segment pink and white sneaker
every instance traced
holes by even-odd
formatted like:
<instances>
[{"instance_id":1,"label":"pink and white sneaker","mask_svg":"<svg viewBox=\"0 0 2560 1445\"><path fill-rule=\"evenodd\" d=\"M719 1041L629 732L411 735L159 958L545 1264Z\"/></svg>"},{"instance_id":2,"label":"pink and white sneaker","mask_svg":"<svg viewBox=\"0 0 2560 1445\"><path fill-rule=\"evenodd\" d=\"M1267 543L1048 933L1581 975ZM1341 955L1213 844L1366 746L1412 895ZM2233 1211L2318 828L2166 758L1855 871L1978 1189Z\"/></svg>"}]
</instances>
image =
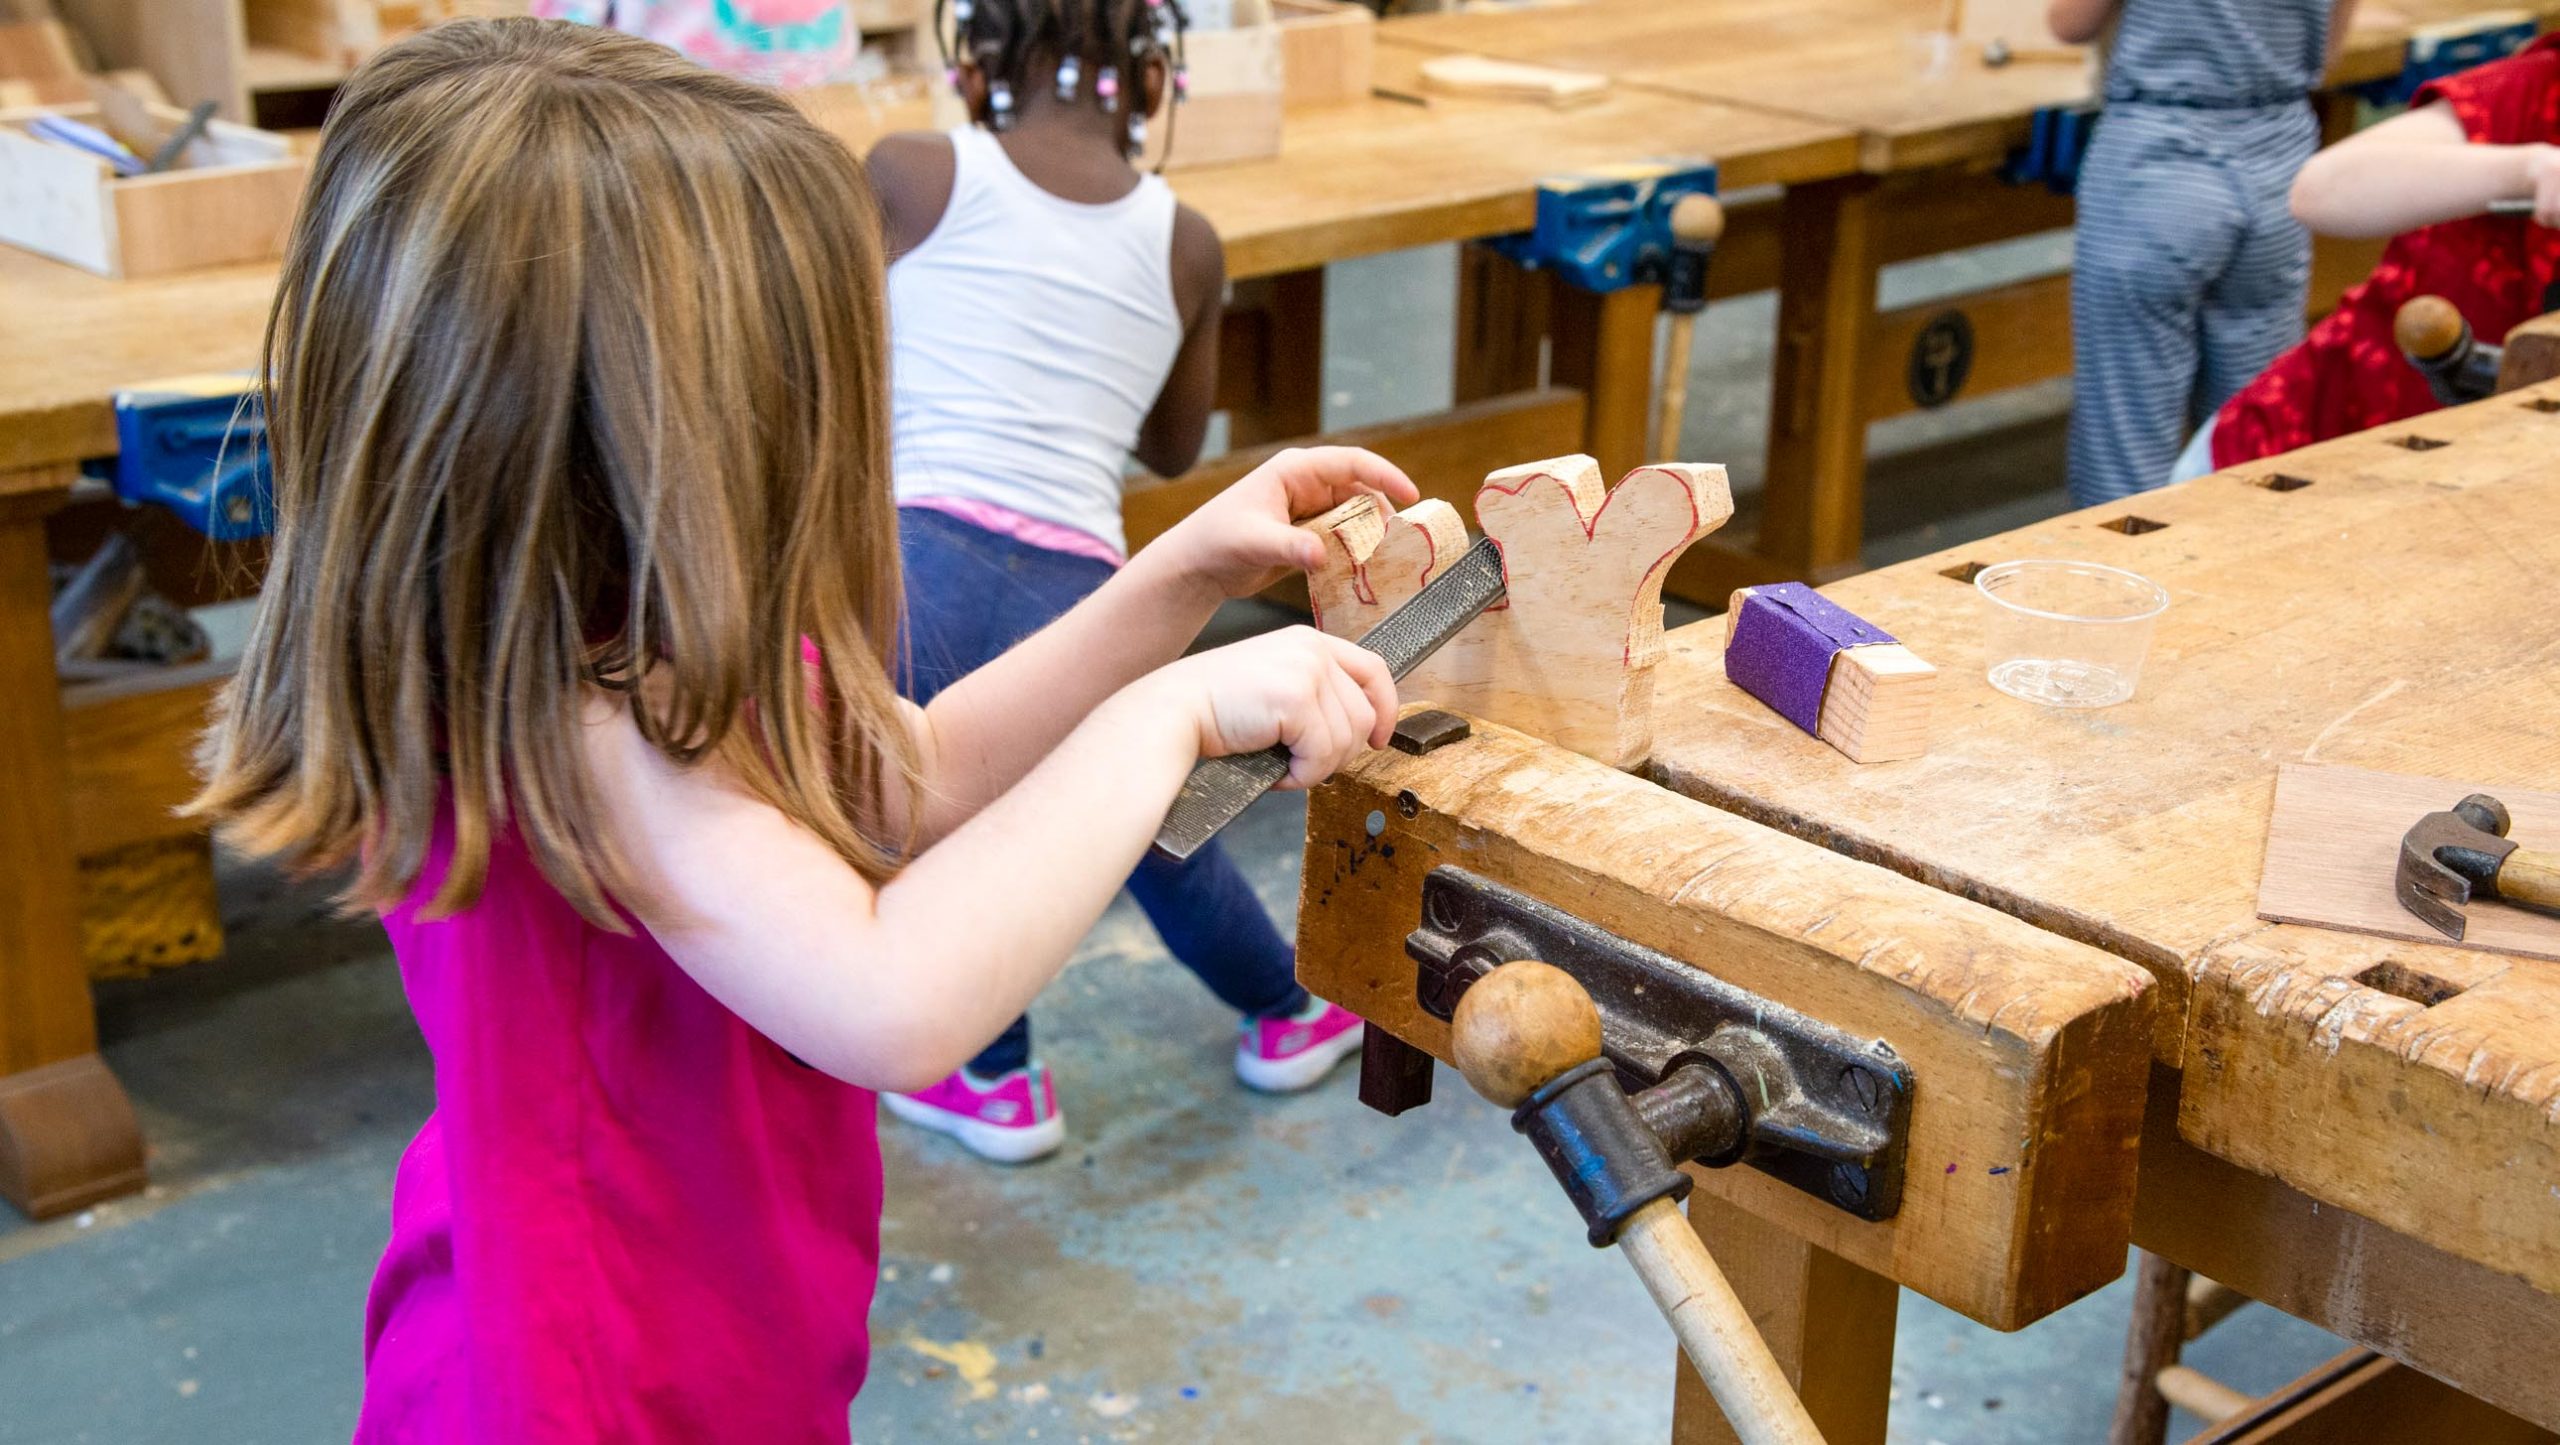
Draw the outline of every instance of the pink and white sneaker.
<instances>
[{"instance_id":1,"label":"pink and white sneaker","mask_svg":"<svg viewBox=\"0 0 2560 1445\"><path fill-rule=\"evenodd\" d=\"M1054 1084L1048 1068L1036 1060L1026 1067L987 1080L964 1067L938 1084L912 1095L882 1093L880 1102L898 1119L951 1137L982 1158L1001 1163L1024 1163L1054 1152L1064 1140L1063 1121L1056 1104Z\"/></svg>"},{"instance_id":2,"label":"pink and white sneaker","mask_svg":"<svg viewBox=\"0 0 2560 1445\"><path fill-rule=\"evenodd\" d=\"M1243 1021L1233 1063L1238 1077L1248 1087L1267 1094L1306 1091L1321 1081L1340 1060L1360 1050L1364 1034L1361 1018L1312 995L1308 1006L1293 1015Z\"/></svg>"}]
</instances>

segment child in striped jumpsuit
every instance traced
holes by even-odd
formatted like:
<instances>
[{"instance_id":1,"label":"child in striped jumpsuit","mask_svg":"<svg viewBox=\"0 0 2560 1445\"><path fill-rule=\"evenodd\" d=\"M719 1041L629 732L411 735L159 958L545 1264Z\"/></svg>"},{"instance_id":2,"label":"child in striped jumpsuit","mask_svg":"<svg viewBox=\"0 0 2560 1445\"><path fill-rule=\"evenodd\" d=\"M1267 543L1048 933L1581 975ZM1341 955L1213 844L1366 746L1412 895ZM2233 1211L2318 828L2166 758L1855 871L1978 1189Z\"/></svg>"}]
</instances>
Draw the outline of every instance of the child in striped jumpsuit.
<instances>
[{"instance_id":1,"label":"child in striped jumpsuit","mask_svg":"<svg viewBox=\"0 0 2560 1445\"><path fill-rule=\"evenodd\" d=\"M2080 173L2071 296L2076 391L2068 435L2068 482L2075 505L2094 505L2162 484L2193 427L2303 335L2310 262L2310 237L2287 209L2290 184L2317 147L2320 129L2307 97L2320 78L2354 0L2330 0L2052 0L2050 22L2065 41L2091 41L2113 23L2104 78L2105 110Z\"/></svg>"}]
</instances>

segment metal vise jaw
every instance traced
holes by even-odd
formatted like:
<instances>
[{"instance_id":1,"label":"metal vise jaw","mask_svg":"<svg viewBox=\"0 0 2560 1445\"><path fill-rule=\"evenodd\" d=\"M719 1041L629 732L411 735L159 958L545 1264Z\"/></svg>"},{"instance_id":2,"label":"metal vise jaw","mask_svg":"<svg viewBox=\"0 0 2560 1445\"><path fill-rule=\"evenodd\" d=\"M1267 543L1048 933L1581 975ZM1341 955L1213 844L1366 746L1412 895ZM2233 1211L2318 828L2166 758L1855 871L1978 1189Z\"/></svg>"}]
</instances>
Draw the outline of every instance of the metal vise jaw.
<instances>
[{"instance_id":1,"label":"metal vise jaw","mask_svg":"<svg viewBox=\"0 0 2560 1445\"><path fill-rule=\"evenodd\" d=\"M1732 985L1694 966L1624 940L1553 906L1457 867L1443 865L1425 880L1421 928L1408 937L1405 949L1417 964L1416 993L1424 1011L1447 1020L1474 980L1505 962L1532 957L1562 969L1583 985L1601 1012L1605 1060L1629 1094L1637 1116L1671 1161L1717 1167L1746 1163L1865 1220L1890 1219L1900 1206L1914 1082L1909 1068L1881 1041L1862 1040Z\"/></svg>"},{"instance_id":2,"label":"metal vise jaw","mask_svg":"<svg viewBox=\"0 0 2560 1445\"><path fill-rule=\"evenodd\" d=\"M1695 288L1703 295L1704 259L1675 245L1670 214L1684 196L1717 194L1717 167L1706 161L1665 159L1543 179L1538 183L1533 230L1492 240L1496 250L1526 268L1550 270L1584 290L1603 294L1639 284L1658 284L1675 293L1684 289L1681 268L1694 265L1699 274Z\"/></svg>"},{"instance_id":3,"label":"metal vise jaw","mask_svg":"<svg viewBox=\"0 0 2560 1445\"><path fill-rule=\"evenodd\" d=\"M87 470L109 480L126 504L163 506L214 542L232 542L266 536L273 531L273 489L262 407L253 374L234 373L184 377L121 390L112 398L120 452L110 461L89 463Z\"/></svg>"}]
</instances>

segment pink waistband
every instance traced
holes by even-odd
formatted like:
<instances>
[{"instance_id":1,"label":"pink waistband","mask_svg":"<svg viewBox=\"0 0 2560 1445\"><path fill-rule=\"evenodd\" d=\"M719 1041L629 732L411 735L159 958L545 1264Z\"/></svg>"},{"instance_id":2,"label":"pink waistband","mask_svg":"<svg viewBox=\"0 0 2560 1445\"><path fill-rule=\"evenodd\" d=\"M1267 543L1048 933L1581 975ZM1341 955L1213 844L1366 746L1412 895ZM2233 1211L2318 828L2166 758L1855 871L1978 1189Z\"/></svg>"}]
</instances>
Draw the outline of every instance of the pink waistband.
<instances>
[{"instance_id":1,"label":"pink waistband","mask_svg":"<svg viewBox=\"0 0 2560 1445\"><path fill-rule=\"evenodd\" d=\"M901 507L929 509L1034 547L1100 561L1115 568L1124 564L1126 558L1108 543L1081 530L1034 518L994 504L973 499L928 496L901 500Z\"/></svg>"}]
</instances>

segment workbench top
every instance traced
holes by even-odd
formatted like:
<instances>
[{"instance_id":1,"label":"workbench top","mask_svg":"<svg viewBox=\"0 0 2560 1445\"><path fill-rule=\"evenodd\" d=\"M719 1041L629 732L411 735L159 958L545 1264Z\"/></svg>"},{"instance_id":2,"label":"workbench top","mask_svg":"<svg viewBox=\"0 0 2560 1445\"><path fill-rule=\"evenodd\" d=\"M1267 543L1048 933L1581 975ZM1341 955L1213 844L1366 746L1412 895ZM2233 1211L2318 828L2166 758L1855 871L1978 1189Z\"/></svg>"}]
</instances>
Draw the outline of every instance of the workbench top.
<instances>
[{"instance_id":1,"label":"workbench top","mask_svg":"<svg viewBox=\"0 0 2560 1445\"><path fill-rule=\"evenodd\" d=\"M1844 125L1650 91L1624 90L1597 105L1562 114L1529 104L1432 97L1422 103L1377 98L1289 113L1280 155L1269 160L1174 173L1170 182L1222 234L1230 276L1243 278L1301 269L1375 253L1527 229L1533 219L1535 183L1543 176L1667 155L1715 158L1729 187L1798 182L1851 173L1856 164L1856 137ZM0 249L0 470L29 468L111 453L115 445L108 398L119 387L183 373L253 367L273 287L272 265L242 266L139 281L113 281L9 247ZM813 115L859 152L882 132L930 125L929 109L920 98L876 106L840 96L812 105ZM1379 86L1415 94L1417 55L1389 50L1376 65Z\"/></svg>"},{"instance_id":2,"label":"workbench top","mask_svg":"<svg viewBox=\"0 0 2560 1445\"><path fill-rule=\"evenodd\" d=\"M1909 0L1592 0L1584 4L1444 14L1391 22L1379 30L1384 47L1469 52L1608 75L1627 84L1813 117L1853 126L1861 133L1863 168L1879 174L1954 163L1997 160L2026 140L2028 119L2036 109L2085 101L2092 94L2086 65L2069 59L2027 58L1996 68L1932 32L1943 7ZM2330 78L2333 84L2359 84L2398 73L2412 26L2525 7L2545 19L2560 12L2560 3L2492 7L2477 0L2406 0L2400 5L2365 7Z\"/></svg>"},{"instance_id":3,"label":"workbench top","mask_svg":"<svg viewBox=\"0 0 2560 1445\"><path fill-rule=\"evenodd\" d=\"M1724 680L1721 618L1674 631L1658 682L1653 776L1666 786L2146 965L2156 978L2155 1056L2184 1074L2179 1126L2190 1142L2557 1293L2560 1286L2560 963L2258 921L2254 904L2277 768L2284 763L2333 764L2459 780L2455 789L2552 788L2560 778L2560 609L2549 602L2560 551L2560 385L2545 385L2289 454L1836 583L1825 594L1892 633L1940 669L1937 712L1926 757L1859 767ZM2016 558L2084 559L2138 571L2171 592L2134 700L2094 712L2044 709L1998 694L1984 679L1988 603L1967 580L1971 567ZM2450 990L2393 986L2412 973Z\"/></svg>"}]
</instances>

